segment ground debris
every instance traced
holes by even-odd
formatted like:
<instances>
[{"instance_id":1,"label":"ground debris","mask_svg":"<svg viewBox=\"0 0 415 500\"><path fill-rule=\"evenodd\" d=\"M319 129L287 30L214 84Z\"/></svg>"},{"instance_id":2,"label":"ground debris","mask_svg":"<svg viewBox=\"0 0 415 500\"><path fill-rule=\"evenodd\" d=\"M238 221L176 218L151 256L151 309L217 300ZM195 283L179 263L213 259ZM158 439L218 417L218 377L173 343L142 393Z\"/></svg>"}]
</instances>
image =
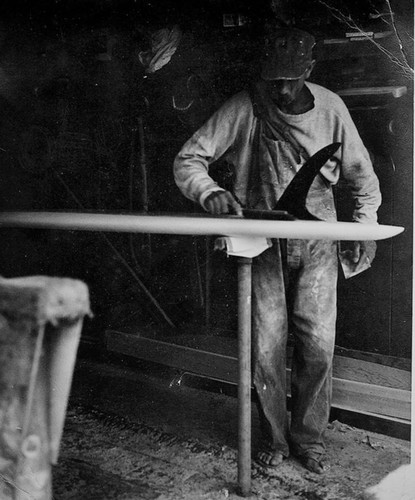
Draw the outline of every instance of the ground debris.
<instances>
[{"instance_id":1,"label":"ground debris","mask_svg":"<svg viewBox=\"0 0 415 500\"><path fill-rule=\"evenodd\" d=\"M104 470L95 463L75 457L65 457L60 460L59 465L53 470L54 478L54 499L59 500L73 500L80 497L74 496L74 484L82 493L82 498L88 498L88 500L121 500L129 498L140 498L140 500L155 500L159 497L160 493L156 488L149 489L148 485L145 481L133 480L128 480L118 475Z\"/></svg>"},{"instance_id":2,"label":"ground debris","mask_svg":"<svg viewBox=\"0 0 415 500\"><path fill-rule=\"evenodd\" d=\"M63 435L59 463L54 469L54 500L233 500L241 500L237 493L237 399L229 396L194 389L182 384L173 391L155 377L135 373L128 378L122 369L118 377L115 367L106 378L102 364L97 376L91 368L75 377ZM252 462L252 500L361 500L362 493L368 485L376 484L392 470L409 461L410 443L371 433L334 421L329 426L326 438L327 454L331 467L324 475L315 475L307 471L291 456L276 469L267 472ZM259 419L253 407L252 422L253 446L259 436Z\"/></svg>"},{"instance_id":3,"label":"ground debris","mask_svg":"<svg viewBox=\"0 0 415 500\"><path fill-rule=\"evenodd\" d=\"M345 433L348 431L352 431L356 429L346 424L342 423L337 420L334 420L328 424L328 429L330 430L334 430L340 432Z\"/></svg>"},{"instance_id":4,"label":"ground debris","mask_svg":"<svg viewBox=\"0 0 415 500\"><path fill-rule=\"evenodd\" d=\"M373 441L371 439L369 435L367 435L362 439L361 443L366 444L371 448L376 450L382 448L382 446L379 442Z\"/></svg>"}]
</instances>

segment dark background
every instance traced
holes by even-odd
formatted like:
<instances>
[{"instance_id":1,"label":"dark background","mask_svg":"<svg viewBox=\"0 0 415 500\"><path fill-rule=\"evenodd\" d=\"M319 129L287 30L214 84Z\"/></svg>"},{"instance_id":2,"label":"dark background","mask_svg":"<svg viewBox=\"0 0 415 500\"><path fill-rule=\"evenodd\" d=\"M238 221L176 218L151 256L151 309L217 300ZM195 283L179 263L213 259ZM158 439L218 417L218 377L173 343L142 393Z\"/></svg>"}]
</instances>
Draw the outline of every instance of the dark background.
<instances>
[{"instance_id":1,"label":"dark background","mask_svg":"<svg viewBox=\"0 0 415 500\"><path fill-rule=\"evenodd\" d=\"M378 215L381 223L403 225L406 233L378 244L378 256L370 270L348 281L340 277L337 345L350 349L409 358L411 349L412 263L412 124L413 10L412 1L391 1L403 51L391 24L386 1L235 1L205 0L201 2L121 0L18 1L2 3L0 12L0 209L143 211L175 213L201 211L180 194L172 179L172 162L182 144L227 97L248 85L256 74L259 47L264 36L275 25L289 23L312 31L318 41L316 52L318 62L311 79L335 91L365 87L373 90L363 95L344 98L370 152L381 183L383 203ZM6 277L39 274L80 278L89 285L95 318L86 325L83 336L100 345L106 328L125 326L165 333L170 327L143 290L145 286L177 329L234 337L236 328L235 261L213 251L213 240L188 237L85 233L72 231L2 230L0 234L0 274ZM183 37L170 61L154 73L147 73L138 55L151 47L151 35L161 29L169 29L178 26ZM341 182L336 191L341 218L347 220L351 200ZM232 174L229 166L220 161L212 167L212 173L225 187ZM356 26L374 34L374 39L349 42L347 36ZM383 86L407 87L406 94L398 98L376 91Z\"/></svg>"}]
</instances>

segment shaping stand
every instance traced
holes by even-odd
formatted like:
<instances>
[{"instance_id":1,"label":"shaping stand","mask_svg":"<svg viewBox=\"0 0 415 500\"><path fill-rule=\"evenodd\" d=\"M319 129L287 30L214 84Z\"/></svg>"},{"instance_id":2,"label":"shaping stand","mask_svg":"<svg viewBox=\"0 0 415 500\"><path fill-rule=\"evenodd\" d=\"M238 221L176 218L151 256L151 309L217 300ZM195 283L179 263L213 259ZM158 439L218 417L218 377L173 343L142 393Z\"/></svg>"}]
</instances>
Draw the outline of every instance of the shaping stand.
<instances>
[{"instance_id":1,"label":"shaping stand","mask_svg":"<svg viewBox=\"0 0 415 500\"><path fill-rule=\"evenodd\" d=\"M251 491L251 324L252 258L239 257L238 262L238 376L238 483L240 492L242 496L249 496Z\"/></svg>"}]
</instances>

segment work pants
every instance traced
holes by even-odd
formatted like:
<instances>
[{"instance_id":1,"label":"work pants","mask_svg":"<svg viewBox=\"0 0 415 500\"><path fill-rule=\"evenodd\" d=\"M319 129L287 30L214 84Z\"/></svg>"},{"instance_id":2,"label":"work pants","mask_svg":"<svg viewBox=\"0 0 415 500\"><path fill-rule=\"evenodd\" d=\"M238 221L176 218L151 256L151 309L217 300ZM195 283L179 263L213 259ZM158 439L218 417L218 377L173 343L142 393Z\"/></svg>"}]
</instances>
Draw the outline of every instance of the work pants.
<instances>
[{"instance_id":1,"label":"work pants","mask_svg":"<svg viewBox=\"0 0 415 500\"><path fill-rule=\"evenodd\" d=\"M327 427L331 403L332 369L335 335L337 272L337 242L321 240L274 240L272 247L254 259L252 280L253 290L253 378L258 398L260 416L265 439L270 448L288 456L290 450L297 455L308 451L324 453L323 433ZM293 334L294 346L292 361L291 392L291 422L289 426L286 403L286 346L289 332Z\"/></svg>"}]
</instances>

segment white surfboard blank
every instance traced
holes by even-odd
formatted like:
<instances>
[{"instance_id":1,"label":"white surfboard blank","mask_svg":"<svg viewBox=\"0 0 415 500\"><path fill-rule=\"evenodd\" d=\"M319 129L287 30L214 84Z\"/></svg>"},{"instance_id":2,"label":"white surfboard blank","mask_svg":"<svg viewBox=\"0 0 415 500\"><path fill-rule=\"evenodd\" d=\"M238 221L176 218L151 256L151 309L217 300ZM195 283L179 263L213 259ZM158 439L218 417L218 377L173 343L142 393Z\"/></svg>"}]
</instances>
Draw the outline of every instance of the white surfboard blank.
<instances>
[{"instance_id":1,"label":"white surfboard blank","mask_svg":"<svg viewBox=\"0 0 415 500\"><path fill-rule=\"evenodd\" d=\"M269 238L286 238L340 240L380 240L393 237L404 231L403 227L390 225L343 222L267 220L259 220L247 219L235 216L214 216L174 214L168 215L118 214L98 212L34 212L12 211L0 213L0 228L14 227L114 232L149 233L158 234L243 236L261 236Z\"/></svg>"}]
</instances>

